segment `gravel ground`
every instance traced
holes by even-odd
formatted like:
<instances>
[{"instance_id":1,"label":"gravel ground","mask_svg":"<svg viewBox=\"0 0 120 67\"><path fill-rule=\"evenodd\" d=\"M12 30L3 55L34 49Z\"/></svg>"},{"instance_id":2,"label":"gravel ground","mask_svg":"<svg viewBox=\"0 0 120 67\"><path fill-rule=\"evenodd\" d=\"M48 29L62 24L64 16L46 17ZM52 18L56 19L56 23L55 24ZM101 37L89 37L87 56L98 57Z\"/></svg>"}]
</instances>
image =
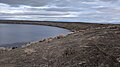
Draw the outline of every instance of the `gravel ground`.
<instances>
[{"instance_id":1,"label":"gravel ground","mask_svg":"<svg viewBox=\"0 0 120 67\"><path fill-rule=\"evenodd\" d=\"M55 26L68 29L74 32L64 36L65 35L60 35L54 38L50 38L39 41L32 43L28 44L25 46L21 48L0 48L0 67L120 67L120 25L106 24L98 24L80 23L69 23L61 22L63 23L57 22L59 23L53 22L41 22L33 21L35 22L27 21L0 21L0 23L18 23L29 24L44 25Z\"/></svg>"}]
</instances>

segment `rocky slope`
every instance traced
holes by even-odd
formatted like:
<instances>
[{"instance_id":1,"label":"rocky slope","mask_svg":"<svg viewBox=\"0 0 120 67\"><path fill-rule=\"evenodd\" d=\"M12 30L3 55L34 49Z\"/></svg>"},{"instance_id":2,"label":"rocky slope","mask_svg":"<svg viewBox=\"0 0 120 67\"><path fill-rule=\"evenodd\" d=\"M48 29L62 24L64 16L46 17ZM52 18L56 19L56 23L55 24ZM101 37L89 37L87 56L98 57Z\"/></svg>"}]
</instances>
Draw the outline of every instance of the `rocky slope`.
<instances>
[{"instance_id":1,"label":"rocky slope","mask_svg":"<svg viewBox=\"0 0 120 67\"><path fill-rule=\"evenodd\" d=\"M32 22L14 21L16 23L23 23L38 24L54 26L65 28L74 31L74 33L70 33L68 36L60 35L54 38L50 38L39 41L32 43L28 44L22 48L10 49L3 49L3 47L0 51L0 67L120 67L120 25L104 24L97 24L79 23L67 23L43 22ZM0 23L13 23L13 21L4 21L0 21Z\"/></svg>"}]
</instances>

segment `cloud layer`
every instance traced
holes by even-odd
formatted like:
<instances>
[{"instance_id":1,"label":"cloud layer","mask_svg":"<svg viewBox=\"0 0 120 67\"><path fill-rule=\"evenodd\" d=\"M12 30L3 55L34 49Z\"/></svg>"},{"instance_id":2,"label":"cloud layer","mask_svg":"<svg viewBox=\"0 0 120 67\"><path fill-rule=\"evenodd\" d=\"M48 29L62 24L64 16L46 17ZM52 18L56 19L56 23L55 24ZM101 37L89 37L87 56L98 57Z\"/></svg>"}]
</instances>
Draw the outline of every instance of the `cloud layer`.
<instances>
[{"instance_id":1,"label":"cloud layer","mask_svg":"<svg viewBox=\"0 0 120 67\"><path fill-rule=\"evenodd\" d=\"M92 22L109 23L119 23L120 21L120 6L119 8L120 1L118 0L51 0L53 1L47 0L0 0L0 19L4 19L21 20L32 20L49 21L68 21L75 22L73 21L88 22Z\"/></svg>"}]
</instances>

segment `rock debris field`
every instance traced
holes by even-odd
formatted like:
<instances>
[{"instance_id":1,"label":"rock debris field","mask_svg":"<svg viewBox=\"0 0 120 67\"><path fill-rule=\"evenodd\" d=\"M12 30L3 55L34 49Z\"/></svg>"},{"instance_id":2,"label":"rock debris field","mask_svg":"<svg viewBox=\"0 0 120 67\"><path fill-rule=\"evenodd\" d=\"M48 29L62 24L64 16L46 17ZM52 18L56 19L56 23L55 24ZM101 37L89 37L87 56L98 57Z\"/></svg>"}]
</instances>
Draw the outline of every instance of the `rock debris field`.
<instances>
[{"instance_id":1,"label":"rock debris field","mask_svg":"<svg viewBox=\"0 0 120 67\"><path fill-rule=\"evenodd\" d=\"M77 23L58 22L52 22L40 21L42 22L36 21L19 21L1 20L0 23L12 23L17 24L28 24L41 25L54 26L59 27L71 30L72 32L67 35L57 35L59 36L49 38L34 42L32 42L22 46L21 48L14 47L8 48L1 47L0 50L0 67L120 67L120 25L114 24L105 24L81 23L83 22Z\"/></svg>"}]
</instances>

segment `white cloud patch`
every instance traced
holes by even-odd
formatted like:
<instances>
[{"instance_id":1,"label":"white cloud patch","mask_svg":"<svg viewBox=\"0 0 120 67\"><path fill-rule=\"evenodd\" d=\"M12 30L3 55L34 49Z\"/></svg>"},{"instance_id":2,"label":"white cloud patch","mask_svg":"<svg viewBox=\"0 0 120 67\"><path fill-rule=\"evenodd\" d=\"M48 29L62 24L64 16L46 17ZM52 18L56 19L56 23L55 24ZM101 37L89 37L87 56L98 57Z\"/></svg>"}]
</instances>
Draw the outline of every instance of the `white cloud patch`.
<instances>
[{"instance_id":1,"label":"white cloud patch","mask_svg":"<svg viewBox=\"0 0 120 67\"><path fill-rule=\"evenodd\" d=\"M50 2L47 0L39 2L39 0L29 0L29 2L27 1L16 1L12 2L7 0L6 1L1 0L0 3L0 19L4 19L21 20L32 20L49 21L69 21L74 22L72 21L85 22L90 22L105 23L109 23L114 22L119 23L120 21L120 11L119 4L120 4L119 0L73 0L53 0ZM112 5L111 2L114 2ZM30 1L30 4L26 4L29 3Z\"/></svg>"}]
</instances>

